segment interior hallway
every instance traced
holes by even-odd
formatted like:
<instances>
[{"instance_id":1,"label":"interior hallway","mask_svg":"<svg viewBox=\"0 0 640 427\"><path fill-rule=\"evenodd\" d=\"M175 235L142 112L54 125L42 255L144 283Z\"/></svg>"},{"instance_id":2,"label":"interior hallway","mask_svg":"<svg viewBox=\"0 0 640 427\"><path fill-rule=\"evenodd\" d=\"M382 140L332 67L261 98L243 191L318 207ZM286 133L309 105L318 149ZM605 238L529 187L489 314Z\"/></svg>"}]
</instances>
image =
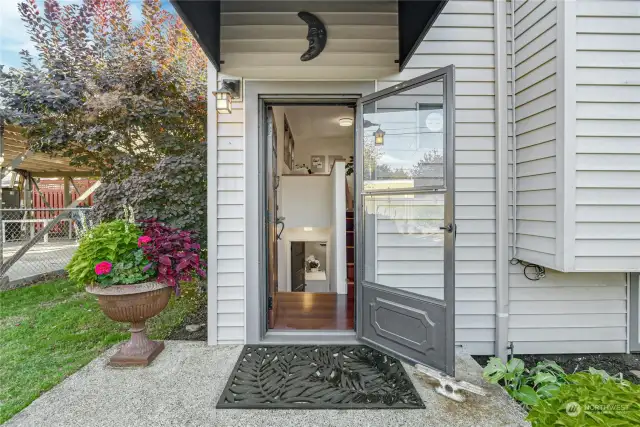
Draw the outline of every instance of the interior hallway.
<instances>
[{"instance_id":1,"label":"interior hallway","mask_svg":"<svg viewBox=\"0 0 640 427\"><path fill-rule=\"evenodd\" d=\"M287 292L278 292L276 296L277 300L277 310L275 320L274 329L321 330L354 330L354 322L353 301L348 305L347 295L340 295L335 293Z\"/></svg>"}]
</instances>

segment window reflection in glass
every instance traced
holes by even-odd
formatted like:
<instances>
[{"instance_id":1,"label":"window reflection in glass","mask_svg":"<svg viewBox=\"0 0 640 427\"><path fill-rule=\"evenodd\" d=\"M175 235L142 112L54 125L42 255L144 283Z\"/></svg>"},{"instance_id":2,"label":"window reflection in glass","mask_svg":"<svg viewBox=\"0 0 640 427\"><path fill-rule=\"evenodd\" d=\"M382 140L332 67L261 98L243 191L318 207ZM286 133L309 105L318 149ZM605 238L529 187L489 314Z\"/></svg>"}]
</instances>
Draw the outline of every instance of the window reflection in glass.
<instances>
[{"instance_id":1,"label":"window reflection in glass","mask_svg":"<svg viewBox=\"0 0 640 427\"><path fill-rule=\"evenodd\" d=\"M444 211L445 195L441 193L431 193L368 195L364 197L364 235L363 244L364 266L364 280L436 298L442 299L444 290L444 249L445 235L441 227L444 220Z\"/></svg>"},{"instance_id":2,"label":"window reflection in glass","mask_svg":"<svg viewBox=\"0 0 640 427\"><path fill-rule=\"evenodd\" d=\"M443 188L445 178L445 110L442 79L363 105L363 171L365 191L402 189L422 187Z\"/></svg>"}]
</instances>

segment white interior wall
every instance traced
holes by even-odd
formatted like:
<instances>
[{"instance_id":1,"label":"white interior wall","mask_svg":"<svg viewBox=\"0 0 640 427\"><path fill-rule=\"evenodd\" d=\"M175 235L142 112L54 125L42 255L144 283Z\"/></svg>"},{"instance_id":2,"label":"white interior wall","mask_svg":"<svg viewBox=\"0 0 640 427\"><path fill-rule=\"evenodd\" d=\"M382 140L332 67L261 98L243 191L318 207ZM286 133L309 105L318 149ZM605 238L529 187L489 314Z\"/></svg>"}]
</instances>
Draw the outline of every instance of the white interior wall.
<instances>
[{"instance_id":1,"label":"white interior wall","mask_svg":"<svg viewBox=\"0 0 640 427\"><path fill-rule=\"evenodd\" d=\"M347 288L346 243L347 245L346 232L346 192L344 183L345 181L345 162L341 161L337 161L333 169L331 177L333 191L335 196L332 200L331 219L331 223L332 237L331 241L332 261L332 267L330 271L331 279L331 290L340 294L347 294Z\"/></svg>"},{"instance_id":2,"label":"white interior wall","mask_svg":"<svg viewBox=\"0 0 640 427\"><path fill-rule=\"evenodd\" d=\"M332 202L334 196L331 177L326 175L285 175L280 177L280 188L282 193L281 216L285 217L285 228L306 227L330 227Z\"/></svg>"}]
</instances>

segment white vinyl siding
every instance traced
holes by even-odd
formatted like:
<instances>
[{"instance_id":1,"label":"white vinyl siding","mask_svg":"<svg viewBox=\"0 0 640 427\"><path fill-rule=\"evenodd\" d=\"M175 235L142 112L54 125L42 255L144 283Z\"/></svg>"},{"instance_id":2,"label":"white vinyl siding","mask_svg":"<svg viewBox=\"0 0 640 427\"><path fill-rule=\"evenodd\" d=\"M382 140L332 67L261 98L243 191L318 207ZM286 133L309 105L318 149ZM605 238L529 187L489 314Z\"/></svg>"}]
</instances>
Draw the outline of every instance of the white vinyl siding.
<instances>
[{"instance_id":1,"label":"white vinyl siding","mask_svg":"<svg viewBox=\"0 0 640 427\"><path fill-rule=\"evenodd\" d=\"M233 344L244 343L244 335L245 249L244 222L245 209L244 202L244 113L242 104L235 102L232 114L217 114L217 139L217 216L217 308L217 335L219 344Z\"/></svg>"},{"instance_id":2,"label":"white vinyl siding","mask_svg":"<svg viewBox=\"0 0 640 427\"><path fill-rule=\"evenodd\" d=\"M458 229L456 244L456 342L471 354L493 354L495 335L495 288L496 284L495 247L496 222L495 217L495 141L494 36L493 1L457 1L449 1L404 71L377 81L379 90L448 65L455 64L456 148L456 222ZM441 276L435 270L426 276L411 276L411 280L426 279L437 284ZM414 266L404 266L401 261L394 261L398 268ZM395 276L396 279L409 280L406 276ZM384 280L392 279L387 275Z\"/></svg>"},{"instance_id":3,"label":"white vinyl siding","mask_svg":"<svg viewBox=\"0 0 640 427\"><path fill-rule=\"evenodd\" d=\"M397 1L364 2L360 1L310 1L306 2L290 1L222 1L221 6L221 56L223 73L254 79L373 79L397 71L398 45ZM321 55L308 62L300 62L300 56L308 49L307 32L309 26L296 15L302 10L316 14L326 24L328 36L326 46Z\"/></svg>"},{"instance_id":4,"label":"white vinyl siding","mask_svg":"<svg viewBox=\"0 0 640 427\"><path fill-rule=\"evenodd\" d=\"M455 64L456 122L456 221L458 228L456 243L456 343L472 354L494 354L496 265L495 176L495 109L493 1L450 1L403 72L390 71L376 81L379 90L448 65ZM577 73L578 154L576 231L578 255L576 268L585 263L598 267L598 257L607 261L607 268L629 269L629 261L638 266L640 231L640 215L635 215L640 188L640 173L633 170L640 154L632 120L638 121L640 95L633 56L625 66L615 67L608 52L592 67L579 66ZM542 264L554 262L556 249L556 152L562 141L556 141L555 105L557 96L556 10L554 2L518 2L515 21L518 37L515 44L517 145L518 179L518 257ZM521 264L509 267L510 297L509 340L514 342L516 353L625 352L627 322L625 277L623 273L561 273L548 268L546 278L532 282L523 277ZM242 103L236 103L233 115L218 115L217 224L218 344L241 343L245 341L246 245L245 226L244 113ZM344 78L347 74L358 79L372 78L367 65L359 73L354 67L312 67L300 63L282 68L271 63L267 44L263 43L267 63L236 68L239 74L251 72L254 79L273 79L284 69L282 80ZM419 274L392 274L413 265L411 254L400 248L398 252L383 251L389 277L410 288L428 279L437 284L442 272L420 270ZM623 34L636 41L638 24L630 25L631 16L617 18L619 26L597 16L588 19L603 19L597 30ZM609 251L622 254L614 256L588 255L604 236ZM592 39L587 44L593 48L602 48L614 38ZM621 55L639 45L635 43L613 46ZM609 133L584 137L581 132L598 132L601 122ZM235 46L223 40L223 59ZM254 49L249 42L237 43L241 50ZM307 44L295 45L296 59ZM600 216L613 217L616 221L598 221ZM293 50L294 43L283 43L283 49ZM382 53L390 49L387 43L380 43ZM306 30L290 38L304 39ZM578 48L587 43L578 35ZM363 49L373 48L371 43L363 43ZM257 291L257 285L251 283L249 291ZM225 62L221 72L229 72ZM597 158L581 155L595 153ZM272 31L282 30L280 23Z\"/></svg>"},{"instance_id":5,"label":"white vinyl siding","mask_svg":"<svg viewBox=\"0 0 640 427\"><path fill-rule=\"evenodd\" d=\"M515 117L516 123L517 201L517 252L516 257L548 267L555 267L556 211L556 95L557 13L555 1L528 0L515 2L515 56L512 45L510 59L515 61L516 85L516 104Z\"/></svg>"},{"instance_id":6,"label":"white vinyl siding","mask_svg":"<svg viewBox=\"0 0 640 427\"><path fill-rule=\"evenodd\" d=\"M626 332L627 320L625 275L621 273L564 273L547 268L545 277L537 281L528 280L523 273L523 265L509 266L509 292L510 308L508 341L513 342L515 354L592 353L604 352L611 353L626 351ZM558 65L556 57L545 56L546 62L524 76L517 71L516 90L517 103L516 116L517 123L518 211L517 223L518 237L518 259L553 267L556 244L555 237L560 228L555 219L557 178L555 173L556 153L562 146L562 140L556 141L557 130L554 122L558 83L555 75ZM544 47L554 42L558 27L554 3L531 1L516 2L516 28L537 10L549 12L533 27L538 29L531 34L519 32L516 41L516 62L521 65L523 52L533 53L535 45L539 52L544 53ZM551 124L533 132L524 132L522 122L527 117L541 118L537 125ZM511 64L511 44L508 42L508 63ZM507 32L510 40L511 22L509 15ZM520 41L530 42L524 48ZM513 111L509 111L510 125ZM579 189L577 199L581 197Z\"/></svg>"},{"instance_id":7,"label":"white vinyl siding","mask_svg":"<svg viewBox=\"0 0 640 427\"><path fill-rule=\"evenodd\" d=\"M456 341L473 354L493 354L495 320L495 166L493 22L493 3L489 1L450 1L403 72L387 72L388 77L377 81L378 90L451 64L456 66L456 212L458 228L456 270L457 268ZM244 309L243 292L236 290L244 287L244 237L241 229L226 229L237 222L220 222L222 213L225 219L240 220L244 218L243 187L237 187L242 181L244 152L242 106L230 116L218 115L218 178L233 178L235 181L224 181L225 185L237 185L231 189L218 188L218 242L219 284L218 343L240 342L244 340ZM308 78L308 67L299 61L287 71L295 74L294 79ZM255 67L257 78L270 79L274 67ZM230 260L224 259L223 266L226 270L221 274L220 263L230 247L234 248L233 256L243 256ZM222 73L229 73L229 64L225 62ZM223 11L223 60L225 46ZM227 287L235 290L228 293L220 290ZM365 72L357 77L365 78L369 75ZM223 159L229 159L232 163L223 163ZM306 35L306 26L302 38Z\"/></svg>"},{"instance_id":8,"label":"white vinyl siding","mask_svg":"<svg viewBox=\"0 0 640 427\"><path fill-rule=\"evenodd\" d=\"M586 271L640 271L640 3L636 1L581 1L576 4L576 75L576 202L575 269Z\"/></svg>"},{"instance_id":9,"label":"white vinyl siding","mask_svg":"<svg viewBox=\"0 0 640 427\"><path fill-rule=\"evenodd\" d=\"M626 351L627 321L626 281L624 273L563 273L547 269L546 277L538 281L527 280L522 271L522 266L518 265L510 267L510 311L508 340L514 343L515 354L584 353L617 353Z\"/></svg>"}]
</instances>

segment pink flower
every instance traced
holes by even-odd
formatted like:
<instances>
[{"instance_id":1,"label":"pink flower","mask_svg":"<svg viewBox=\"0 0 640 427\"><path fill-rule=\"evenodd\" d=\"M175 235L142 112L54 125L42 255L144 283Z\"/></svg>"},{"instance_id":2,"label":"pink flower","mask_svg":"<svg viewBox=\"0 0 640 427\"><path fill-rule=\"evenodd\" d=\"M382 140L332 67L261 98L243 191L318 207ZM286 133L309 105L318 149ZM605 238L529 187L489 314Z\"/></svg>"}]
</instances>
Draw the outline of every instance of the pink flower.
<instances>
[{"instance_id":1,"label":"pink flower","mask_svg":"<svg viewBox=\"0 0 640 427\"><path fill-rule=\"evenodd\" d=\"M138 247L140 247L152 241L151 237L147 236L140 236L138 240Z\"/></svg>"},{"instance_id":2,"label":"pink flower","mask_svg":"<svg viewBox=\"0 0 640 427\"><path fill-rule=\"evenodd\" d=\"M104 275L109 274L112 268L112 263L111 263L107 261L105 261L98 263L95 267L95 273L98 275Z\"/></svg>"}]
</instances>

